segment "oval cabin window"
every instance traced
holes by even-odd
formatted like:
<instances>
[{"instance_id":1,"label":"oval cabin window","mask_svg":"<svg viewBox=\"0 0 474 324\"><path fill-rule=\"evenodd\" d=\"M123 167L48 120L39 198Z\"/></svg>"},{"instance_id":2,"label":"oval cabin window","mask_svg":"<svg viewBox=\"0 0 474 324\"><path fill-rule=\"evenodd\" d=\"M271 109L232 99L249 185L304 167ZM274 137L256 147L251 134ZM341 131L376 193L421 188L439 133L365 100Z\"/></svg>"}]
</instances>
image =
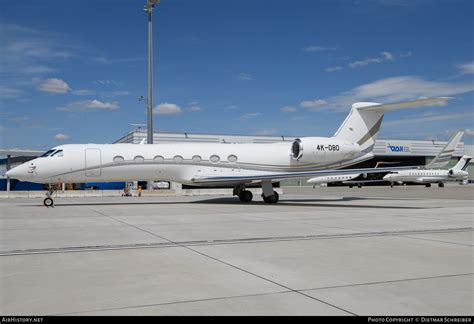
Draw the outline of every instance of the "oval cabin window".
<instances>
[{"instance_id":1,"label":"oval cabin window","mask_svg":"<svg viewBox=\"0 0 474 324\"><path fill-rule=\"evenodd\" d=\"M177 155L173 157L173 161L179 163L183 161L183 157L179 155Z\"/></svg>"},{"instance_id":2,"label":"oval cabin window","mask_svg":"<svg viewBox=\"0 0 474 324\"><path fill-rule=\"evenodd\" d=\"M195 162L201 162L202 160L201 156L197 155L195 155L192 157L192 161Z\"/></svg>"},{"instance_id":3,"label":"oval cabin window","mask_svg":"<svg viewBox=\"0 0 474 324\"><path fill-rule=\"evenodd\" d=\"M140 163L144 162L144 157L142 156L135 156L134 161L138 163Z\"/></svg>"},{"instance_id":4,"label":"oval cabin window","mask_svg":"<svg viewBox=\"0 0 474 324\"><path fill-rule=\"evenodd\" d=\"M157 156L155 156L154 159L155 162L159 162L160 163L164 161L164 157L159 155Z\"/></svg>"},{"instance_id":5,"label":"oval cabin window","mask_svg":"<svg viewBox=\"0 0 474 324\"><path fill-rule=\"evenodd\" d=\"M233 155L229 155L228 157L228 161L232 163L238 162L236 161L238 160L237 156L232 154Z\"/></svg>"},{"instance_id":6,"label":"oval cabin window","mask_svg":"<svg viewBox=\"0 0 474 324\"><path fill-rule=\"evenodd\" d=\"M217 155L211 155L210 157L210 161L214 163L216 163L220 161L220 157Z\"/></svg>"},{"instance_id":7,"label":"oval cabin window","mask_svg":"<svg viewBox=\"0 0 474 324\"><path fill-rule=\"evenodd\" d=\"M121 156L116 156L113 158L113 162L116 163L120 163L124 161L124 158Z\"/></svg>"}]
</instances>

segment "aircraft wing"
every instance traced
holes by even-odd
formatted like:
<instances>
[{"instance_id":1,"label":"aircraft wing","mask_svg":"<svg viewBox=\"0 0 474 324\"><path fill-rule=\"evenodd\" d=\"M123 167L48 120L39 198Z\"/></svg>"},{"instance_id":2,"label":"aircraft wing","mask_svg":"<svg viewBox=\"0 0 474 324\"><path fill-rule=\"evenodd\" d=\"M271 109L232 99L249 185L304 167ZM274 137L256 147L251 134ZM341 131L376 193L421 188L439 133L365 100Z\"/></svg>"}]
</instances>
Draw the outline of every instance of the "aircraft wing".
<instances>
[{"instance_id":1,"label":"aircraft wing","mask_svg":"<svg viewBox=\"0 0 474 324\"><path fill-rule=\"evenodd\" d=\"M361 173L385 173L393 171L417 168L413 166L402 166L404 167L380 168L370 168L350 169L328 170L297 172L263 172L259 174L251 175L222 176L208 175L203 174L194 177L192 181L196 184L241 183L259 182L267 180L282 180L303 178L319 176L339 175Z\"/></svg>"}]
</instances>

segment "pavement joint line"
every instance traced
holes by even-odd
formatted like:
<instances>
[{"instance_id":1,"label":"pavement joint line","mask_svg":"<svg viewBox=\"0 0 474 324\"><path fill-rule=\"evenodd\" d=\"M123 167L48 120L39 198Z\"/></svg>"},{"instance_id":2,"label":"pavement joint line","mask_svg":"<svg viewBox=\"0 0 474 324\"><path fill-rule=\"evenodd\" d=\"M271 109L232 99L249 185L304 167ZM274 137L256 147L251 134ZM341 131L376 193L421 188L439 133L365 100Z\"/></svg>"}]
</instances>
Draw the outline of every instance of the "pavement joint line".
<instances>
[{"instance_id":1,"label":"pavement joint line","mask_svg":"<svg viewBox=\"0 0 474 324\"><path fill-rule=\"evenodd\" d=\"M382 237L390 236L401 237L405 234L429 234L446 233L469 232L473 231L473 228L460 228L456 229L441 229L418 231L405 231L398 234L391 232L375 232L353 233L316 235L302 236L270 237L218 240L202 240L174 242L153 233L151 234L169 242L144 243L117 245L83 246L75 247L49 248L20 250L0 251L0 256L30 255L37 254L68 253L93 252L98 251L111 251L131 249L154 248L166 248L182 246L209 246L235 244L249 244L275 242L283 242L305 240L336 239L362 238L379 236Z\"/></svg>"},{"instance_id":2,"label":"pavement joint line","mask_svg":"<svg viewBox=\"0 0 474 324\"><path fill-rule=\"evenodd\" d=\"M211 301L231 299L250 297L254 297L272 295L285 294L292 293L291 291L286 290L282 291L272 292L266 293L250 294L242 295L228 296L209 298L198 299L178 301L172 302L168 302L149 304L138 305L110 308L90 310L74 312L59 313L55 314L49 314L52 316L73 315L76 314L81 314L95 312L106 311L127 309L140 308L150 307L171 305L180 304L193 303L207 301Z\"/></svg>"},{"instance_id":3,"label":"pavement joint line","mask_svg":"<svg viewBox=\"0 0 474 324\"><path fill-rule=\"evenodd\" d=\"M447 244L451 244L463 246L473 247L474 245L474 244L467 244L455 242L445 241L433 239L419 237L415 237L404 235L399 235L399 237L411 239L427 241L443 243ZM422 233L421 235L423 235Z\"/></svg>"},{"instance_id":4,"label":"pavement joint line","mask_svg":"<svg viewBox=\"0 0 474 324\"><path fill-rule=\"evenodd\" d=\"M351 312L347 310L317 298L298 291L291 288L275 281L262 276L225 261L219 259L211 256L199 251L193 249L189 247L185 247L188 249L196 253L216 261L217 262L221 263L238 270L261 279L265 281L269 282L280 287L301 295L317 301L319 302L340 310L349 314L356 316L357 314Z\"/></svg>"},{"instance_id":5,"label":"pavement joint line","mask_svg":"<svg viewBox=\"0 0 474 324\"><path fill-rule=\"evenodd\" d=\"M461 273L463 274L458 274L444 275L425 277L411 278L392 280L381 281L361 283L344 285L330 286L314 288L302 289L298 291L306 291L321 290L330 289L345 288L370 285L385 284L413 281L422 280L439 279L444 278L448 278L466 276L473 276L474 273Z\"/></svg>"},{"instance_id":6,"label":"pavement joint line","mask_svg":"<svg viewBox=\"0 0 474 324\"><path fill-rule=\"evenodd\" d=\"M131 226L148 233L157 237L168 241L171 243L193 252L200 255L217 262L245 273L278 286L306 297L320 302L349 314L354 315L358 315L342 308L314 297L297 291L291 288L272 280L232 264L211 256L185 245L182 245L169 239L163 237L133 225L129 225ZM97 211L89 207L86 207L92 210L103 215L114 219L114 217L105 214ZM128 223L117 220L120 222L127 224Z\"/></svg>"}]
</instances>

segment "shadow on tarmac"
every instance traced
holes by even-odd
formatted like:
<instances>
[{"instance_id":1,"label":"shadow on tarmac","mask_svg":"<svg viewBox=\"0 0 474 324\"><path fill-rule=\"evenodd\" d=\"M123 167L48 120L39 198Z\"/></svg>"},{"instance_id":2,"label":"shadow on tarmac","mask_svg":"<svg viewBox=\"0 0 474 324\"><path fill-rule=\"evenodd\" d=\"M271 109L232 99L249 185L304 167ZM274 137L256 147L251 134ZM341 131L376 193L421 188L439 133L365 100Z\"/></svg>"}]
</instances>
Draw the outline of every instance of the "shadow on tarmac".
<instances>
[{"instance_id":1,"label":"shadow on tarmac","mask_svg":"<svg viewBox=\"0 0 474 324\"><path fill-rule=\"evenodd\" d=\"M54 204L56 207L69 206L99 206L142 205L169 205L173 204L177 205L184 204L205 204L228 205L254 205L277 206L281 205L285 206L304 207L323 207L346 208L364 208L387 209L428 209L439 208L437 207L411 207L407 206L379 205L375 206L371 205L355 205L337 204L337 202L344 202L362 200L386 200L386 198L347 197L343 197L339 199L334 199L314 198L310 199L306 198L302 199L282 199L276 204L266 204L265 202L257 200L255 201L243 203L236 197L222 197L218 198L207 199L196 201L141 201L105 202L63 203ZM336 202L336 204L328 203L326 202Z\"/></svg>"}]
</instances>

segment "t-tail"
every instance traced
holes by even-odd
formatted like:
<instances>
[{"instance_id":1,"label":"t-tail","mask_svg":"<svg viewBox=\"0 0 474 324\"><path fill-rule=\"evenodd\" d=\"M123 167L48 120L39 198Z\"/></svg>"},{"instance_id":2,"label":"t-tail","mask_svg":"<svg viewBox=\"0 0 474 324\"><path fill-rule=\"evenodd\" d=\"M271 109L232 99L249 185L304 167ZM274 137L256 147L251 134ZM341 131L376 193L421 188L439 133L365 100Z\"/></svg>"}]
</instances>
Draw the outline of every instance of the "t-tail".
<instances>
[{"instance_id":1,"label":"t-tail","mask_svg":"<svg viewBox=\"0 0 474 324\"><path fill-rule=\"evenodd\" d=\"M385 104L370 102L357 102L352 105L351 111L333 137L337 139L349 141L360 145L362 153L369 153L372 151L381 126L385 111L392 110L429 105L433 105L443 103L450 99L446 97L440 97L438 98L422 99L418 100L394 103Z\"/></svg>"},{"instance_id":2,"label":"t-tail","mask_svg":"<svg viewBox=\"0 0 474 324\"><path fill-rule=\"evenodd\" d=\"M437 168L441 168L447 165L451 159L454 153L456 148L462 137L464 133L464 129L460 129L455 133L445 146L432 161L428 164L426 166L427 169Z\"/></svg>"},{"instance_id":3,"label":"t-tail","mask_svg":"<svg viewBox=\"0 0 474 324\"><path fill-rule=\"evenodd\" d=\"M472 158L473 157L465 155L461 157L461 158L458 162L452 169L453 170L457 170L466 171L467 168Z\"/></svg>"}]
</instances>

